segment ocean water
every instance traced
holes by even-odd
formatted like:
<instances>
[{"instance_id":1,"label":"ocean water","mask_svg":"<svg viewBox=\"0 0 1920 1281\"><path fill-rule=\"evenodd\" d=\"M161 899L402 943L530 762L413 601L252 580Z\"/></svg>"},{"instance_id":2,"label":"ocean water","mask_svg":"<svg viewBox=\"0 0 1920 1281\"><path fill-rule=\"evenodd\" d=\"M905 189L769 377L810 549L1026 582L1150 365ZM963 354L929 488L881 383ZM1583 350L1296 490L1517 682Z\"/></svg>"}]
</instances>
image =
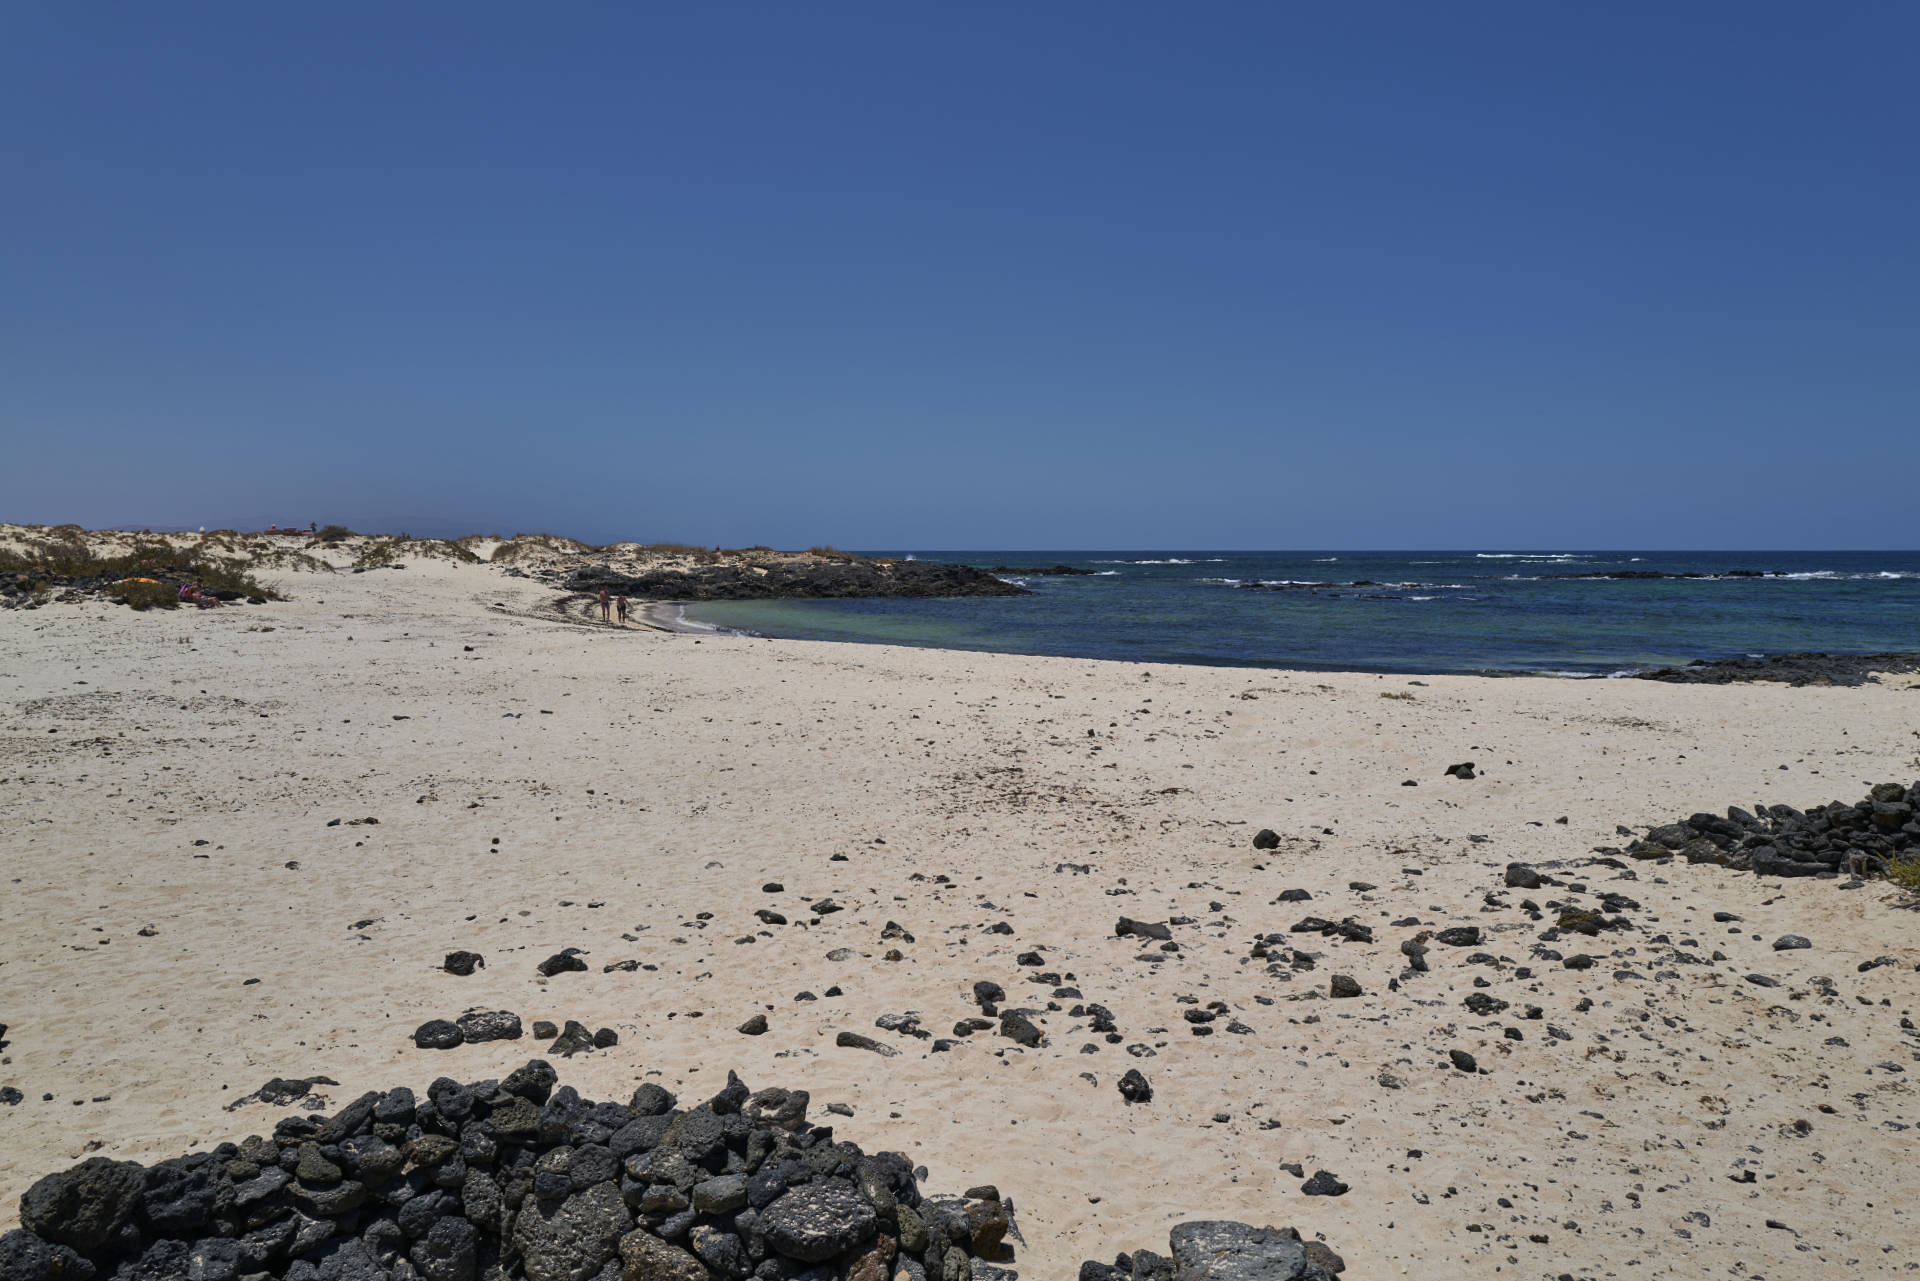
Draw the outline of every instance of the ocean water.
<instances>
[{"instance_id":1,"label":"ocean water","mask_svg":"<svg viewBox=\"0 0 1920 1281\"><path fill-rule=\"evenodd\" d=\"M1069 565L1094 571L1086 577L1007 576L1030 588L1032 596L986 599L728 602L691 605L689 616L724 627L769 636L1139 661L1415 673L1521 673L1602 676L1707 658L1807 650L1843 653L1920 650L1920 552L1685 552L1520 551L1494 550L1447 552L890 551L873 553L988 567ZM1692 573L1715 577L1623 580L1598 577L1612 571ZM1248 584L1287 585L1281 590L1253 590ZM1726 576L1751 569L1768 577Z\"/></svg>"}]
</instances>

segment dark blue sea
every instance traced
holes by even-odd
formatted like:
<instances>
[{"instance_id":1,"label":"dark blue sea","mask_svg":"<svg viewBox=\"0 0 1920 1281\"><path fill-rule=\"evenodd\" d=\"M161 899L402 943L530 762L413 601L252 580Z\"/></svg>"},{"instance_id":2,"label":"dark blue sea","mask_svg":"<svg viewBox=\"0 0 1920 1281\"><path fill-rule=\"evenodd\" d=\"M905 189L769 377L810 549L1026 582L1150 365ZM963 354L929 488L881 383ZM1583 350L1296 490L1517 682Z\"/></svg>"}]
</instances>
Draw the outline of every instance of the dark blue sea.
<instances>
[{"instance_id":1,"label":"dark blue sea","mask_svg":"<svg viewBox=\"0 0 1920 1281\"><path fill-rule=\"evenodd\" d=\"M936 600L725 602L690 607L696 619L760 635L1135 661L1415 673L1520 673L1603 676L1702 659L1798 651L1853 653L1920 650L1920 552L1663 552L1547 551L1369 552L941 551L905 549L873 553L980 566L1071 566L1092 572L1075 578L1004 574L1032 590L1026 597ZM1619 572L1703 577L1607 578Z\"/></svg>"}]
</instances>

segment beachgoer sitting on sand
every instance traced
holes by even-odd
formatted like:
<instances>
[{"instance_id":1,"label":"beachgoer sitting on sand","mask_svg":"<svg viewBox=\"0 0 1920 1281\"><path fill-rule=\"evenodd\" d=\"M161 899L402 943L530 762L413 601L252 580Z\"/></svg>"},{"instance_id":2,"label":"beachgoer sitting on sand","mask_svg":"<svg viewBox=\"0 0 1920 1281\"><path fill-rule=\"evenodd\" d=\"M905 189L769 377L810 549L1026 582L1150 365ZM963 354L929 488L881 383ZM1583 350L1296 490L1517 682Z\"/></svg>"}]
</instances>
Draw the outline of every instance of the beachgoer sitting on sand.
<instances>
[{"instance_id":1,"label":"beachgoer sitting on sand","mask_svg":"<svg viewBox=\"0 0 1920 1281\"><path fill-rule=\"evenodd\" d=\"M610 621L610 592L604 587L599 591L598 600L602 621Z\"/></svg>"}]
</instances>

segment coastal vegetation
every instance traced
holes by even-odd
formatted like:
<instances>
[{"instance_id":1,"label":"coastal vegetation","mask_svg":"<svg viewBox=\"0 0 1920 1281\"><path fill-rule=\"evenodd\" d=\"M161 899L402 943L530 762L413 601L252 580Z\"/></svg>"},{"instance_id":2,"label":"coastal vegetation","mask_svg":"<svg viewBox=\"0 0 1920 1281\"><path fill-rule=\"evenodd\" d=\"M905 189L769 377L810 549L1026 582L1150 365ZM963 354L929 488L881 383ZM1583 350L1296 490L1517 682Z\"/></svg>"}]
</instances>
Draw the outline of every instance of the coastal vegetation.
<instances>
[{"instance_id":1,"label":"coastal vegetation","mask_svg":"<svg viewBox=\"0 0 1920 1281\"><path fill-rule=\"evenodd\" d=\"M138 543L118 554L90 548L73 537L51 537L22 547L0 548L0 577L6 578L10 596L39 597L60 589L105 596L139 611L156 607L175 608L183 584L220 599L282 600L284 596L254 578L243 565L194 549L183 549L158 540Z\"/></svg>"}]
</instances>

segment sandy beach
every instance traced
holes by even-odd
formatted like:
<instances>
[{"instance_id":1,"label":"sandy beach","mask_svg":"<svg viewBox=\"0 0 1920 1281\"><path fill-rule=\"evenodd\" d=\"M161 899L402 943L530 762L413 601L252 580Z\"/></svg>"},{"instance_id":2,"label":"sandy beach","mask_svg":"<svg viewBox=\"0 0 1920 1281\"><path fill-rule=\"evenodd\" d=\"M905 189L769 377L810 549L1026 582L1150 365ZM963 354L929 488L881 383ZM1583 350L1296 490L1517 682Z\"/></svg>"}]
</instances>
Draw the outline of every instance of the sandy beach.
<instances>
[{"instance_id":1,"label":"sandy beach","mask_svg":"<svg viewBox=\"0 0 1920 1281\"><path fill-rule=\"evenodd\" d=\"M274 1076L331 1076L334 1107L368 1090L501 1075L542 1051L530 1038L432 1051L414 1047L414 1028L475 1006L617 1030L619 1045L555 1062L563 1082L594 1098L624 1098L644 1079L702 1098L726 1080L807 1088L842 1136L923 1162L940 1191L991 1181L1012 1204L1022 1277L1070 1278L1081 1260L1164 1243L1170 1224L1209 1216L1294 1226L1344 1255L1348 1277L1908 1276L1920 1260L1917 916L1896 886L1777 881L1686 862L1588 862L1618 832L1735 805L1857 802L1870 784L1920 777L1920 697L1910 676L1856 689L1320 673L1142 665L605 628L554 615L555 592L490 565L417 558L365 574L278 573L287 603L142 615L96 602L0 614L1 1081L25 1099L0 1111L0 1229L33 1179L93 1153L144 1161L269 1130L283 1109L228 1106ZM970 1015L980 979L1041 1012L1038 1048L979 1031L942 1052L875 1019L912 1014L937 1039ZM1522 900L1595 908L1609 892L1631 898L1630 929L1555 944L1597 958L1583 971L1547 959ZM1315 968L1270 967L1255 942L1311 916L1368 926L1373 942L1290 932ZM1402 941L1462 925L1481 930L1478 946L1431 946L1429 973L1408 973ZM1115 932L1120 917L1170 925L1177 952ZM1291 1166L1350 1184L1343 1197L1306 1197ZM1502 883L1517 860L1562 882L1529 892ZM1118 1044L1068 1012L1083 1001L1112 1011ZM535 964L570 946L589 968L542 979ZM1129 1106L1115 1084L1132 1067L1152 1082L1152 1101ZM840 1030L875 1036L897 1057L834 1045ZM470 978L440 969L455 949L486 958ZM1509 1006L1483 1017L1462 1004L1481 991ZM1332 976L1355 979L1362 995L1331 1000Z\"/></svg>"}]
</instances>

